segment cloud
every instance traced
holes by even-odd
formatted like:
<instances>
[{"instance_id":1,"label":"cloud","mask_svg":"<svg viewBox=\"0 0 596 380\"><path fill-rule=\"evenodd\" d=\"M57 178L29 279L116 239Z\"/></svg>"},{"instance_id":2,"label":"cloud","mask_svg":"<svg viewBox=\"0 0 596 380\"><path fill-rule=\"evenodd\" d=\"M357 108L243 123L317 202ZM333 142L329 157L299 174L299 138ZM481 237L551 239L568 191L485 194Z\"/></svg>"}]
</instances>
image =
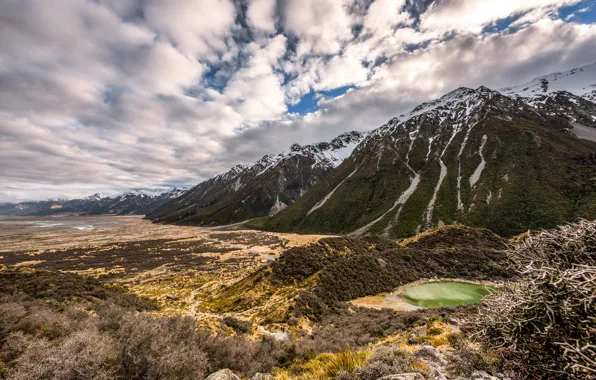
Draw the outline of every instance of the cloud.
<instances>
[{"instance_id":1,"label":"cloud","mask_svg":"<svg viewBox=\"0 0 596 380\"><path fill-rule=\"evenodd\" d=\"M421 16L421 29L445 31L454 30L480 33L485 25L507 17L538 9L557 7L579 3L582 0L484 0L480 1L474 0L448 0L433 3L429 10Z\"/></svg>"},{"instance_id":2,"label":"cloud","mask_svg":"<svg viewBox=\"0 0 596 380\"><path fill-rule=\"evenodd\" d=\"M373 130L394 116L459 86L489 85L496 88L522 83L538 75L574 68L596 60L596 25L565 22L558 17L557 6L578 1L499 1L443 0L439 2L399 0L248 0L244 1L204 0L63 0L51 2L40 0L5 0L0 5L0 201L88 195L95 192L115 193L131 188L151 188L177 184L193 185L236 164L251 162L268 153L277 153L293 144L328 140L345 130ZM319 109L306 115L288 114L288 105L298 103L304 95L350 85L351 89L338 98L315 97ZM509 30L486 31L486 26L509 16L514 22Z\"/></svg>"},{"instance_id":3,"label":"cloud","mask_svg":"<svg viewBox=\"0 0 596 380\"><path fill-rule=\"evenodd\" d=\"M248 4L247 17L249 24L256 29L270 34L275 32L276 28L276 0L250 0Z\"/></svg>"},{"instance_id":4,"label":"cloud","mask_svg":"<svg viewBox=\"0 0 596 380\"><path fill-rule=\"evenodd\" d=\"M282 22L287 31L296 35L300 40L298 47L298 56L309 54L336 54L341 50L342 44L352 38L352 21L349 11L350 2L346 0L308 0L296 1L289 0L281 2Z\"/></svg>"},{"instance_id":5,"label":"cloud","mask_svg":"<svg viewBox=\"0 0 596 380\"><path fill-rule=\"evenodd\" d=\"M148 26L154 30L170 39L181 52L185 54L200 57L207 57L214 59L213 52L222 52L226 49L225 38L231 34L231 29L234 24L235 8L231 0L147 0L143 13Z\"/></svg>"}]
</instances>

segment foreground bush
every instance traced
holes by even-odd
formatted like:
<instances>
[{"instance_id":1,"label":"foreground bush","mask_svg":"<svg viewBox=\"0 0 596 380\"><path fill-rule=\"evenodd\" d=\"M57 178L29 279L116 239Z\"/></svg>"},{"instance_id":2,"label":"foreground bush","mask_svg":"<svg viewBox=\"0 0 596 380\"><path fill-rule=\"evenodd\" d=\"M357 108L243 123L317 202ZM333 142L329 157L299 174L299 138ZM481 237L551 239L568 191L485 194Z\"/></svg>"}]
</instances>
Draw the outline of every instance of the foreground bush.
<instances>
[{"instance_id":1,"label":"foreground bush","mask_svg":"<svg viewBox=\"0 0 596 380\"><path fill-rule=\"evenodd\" d=\"M596 307L595 303L596 285L596 221L583 221L554 230L531 234L524 240L511 248L509 252L516 268L523 276L521 282L485 299L480 311L480 317L471 323L481 337L499 350L508 363L509 371L520 377L572 378L577 379L596 378Z\"/></svg>"}]
</instances>

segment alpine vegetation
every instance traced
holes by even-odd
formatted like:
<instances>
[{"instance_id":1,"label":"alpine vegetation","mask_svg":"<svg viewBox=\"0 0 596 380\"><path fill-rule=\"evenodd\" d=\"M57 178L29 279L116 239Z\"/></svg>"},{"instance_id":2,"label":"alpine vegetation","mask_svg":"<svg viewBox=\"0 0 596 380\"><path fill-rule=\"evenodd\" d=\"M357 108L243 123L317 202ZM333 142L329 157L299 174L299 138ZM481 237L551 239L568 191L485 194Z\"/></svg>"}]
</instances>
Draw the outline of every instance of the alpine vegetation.
<instances>
[{"instance_id":1,"label":"alpine vegetation","mask_svg":"<svg viewBox=\"0 0 596 380\"><path fill-rule=\"evenodd\" d=\"M582 221L553 230L528 234L521 243L511 246L508 252L522 278L517 282L486 298L477 317L470 320L471 325L477 330L477 334L500 352L512 372L518 373L520 378L542 376L549 378L567 378L580 379L595 378L596 372L596 221Z\"/></svg>"}]
</instances>

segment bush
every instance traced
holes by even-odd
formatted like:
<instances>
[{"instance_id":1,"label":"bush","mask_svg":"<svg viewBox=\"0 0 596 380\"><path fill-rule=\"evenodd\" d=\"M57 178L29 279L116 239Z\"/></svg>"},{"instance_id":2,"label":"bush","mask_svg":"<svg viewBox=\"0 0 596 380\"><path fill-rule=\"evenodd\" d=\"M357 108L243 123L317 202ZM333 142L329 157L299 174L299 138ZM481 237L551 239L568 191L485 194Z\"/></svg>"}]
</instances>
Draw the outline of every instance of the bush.
<instances>
[{"instance_id":1,"label":"bush","mask_svg":"<svg viewBox=\"0 0 596 380\"><path fill-rule=\"evenodd\" d=\"M498 349L508 363L511 372L525 372L534 376L584 379L596 375L596 347L594 343L596 336L596 314L594 310L594 295L596 291L596 221L581 221L577 223L529 236L518 244L511 247L509 253L517 270L524 275L521 282L485 299L481 308L479 318L469 321L469 325L490 345Z\"/></svg>"},{"instance_id":2,"label":"bush","mask_svg":"<svg viewBox=\"0 0 596 380\"><path fill-rule=\"evenodd\" d=\"M137 316L128 314L122 325L120 334L121 348L121 355L120 360L124 377L136 379L146 378L159 379L193 379L205 377L208 368L207 355L202 351L194 329L194 321L190 318L165 318L148 314L141 314Z\"/></svg>"},{"instance_id":3,"label":"bush","mask_svg":"<svg viewBox=\"0 0 596 380\"><path fill-rule=\"evenodd\" d=\"M231 328L238 333L242 333L245 334L249 332L251 327L252 327L252 323L249 321L240 319L230 316L226 316L221 319L223 324Z\"/></svg>"},{"instance_id":4,"label":"bush","mask_svg":"<svg viewBox=\"0 0 596 380\"><path fill-rule=\"evenodd\" d=\"M96 329L91 328L73 334L62 344L57 346L53 345L47 339L25 340L23 336L12 337L22 341L18 344L26 347L23 354L17 360L16 365L9 374L9 378L14 380L55 379L111 379L115 377L116 373L114 364L117 359L117 352L114 341L107 336L100 334ZM10 344L15 345L14 341Z\"/></svg>"}]
</instances>

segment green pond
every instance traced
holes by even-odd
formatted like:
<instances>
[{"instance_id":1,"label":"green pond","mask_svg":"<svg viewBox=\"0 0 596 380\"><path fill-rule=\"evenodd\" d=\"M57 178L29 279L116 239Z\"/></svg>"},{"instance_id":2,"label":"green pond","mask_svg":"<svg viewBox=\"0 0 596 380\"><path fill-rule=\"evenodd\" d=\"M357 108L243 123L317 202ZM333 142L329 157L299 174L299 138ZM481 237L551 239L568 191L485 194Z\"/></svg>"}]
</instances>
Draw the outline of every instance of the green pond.
<instances>
[{"instance_id":1,"label":"green pond","mask_svg":"<svg viewBox=\"0 0 596 380\"><path fill-rule=\"evenodd\" d=\"M483 285L459 282L430 282L418 285L414 285L406 288L399 296L408 302L416 306L427 308L453 306L477 303L481 301L483 297L491 293L494 287Z\"/></svg>"}]
</instances>

